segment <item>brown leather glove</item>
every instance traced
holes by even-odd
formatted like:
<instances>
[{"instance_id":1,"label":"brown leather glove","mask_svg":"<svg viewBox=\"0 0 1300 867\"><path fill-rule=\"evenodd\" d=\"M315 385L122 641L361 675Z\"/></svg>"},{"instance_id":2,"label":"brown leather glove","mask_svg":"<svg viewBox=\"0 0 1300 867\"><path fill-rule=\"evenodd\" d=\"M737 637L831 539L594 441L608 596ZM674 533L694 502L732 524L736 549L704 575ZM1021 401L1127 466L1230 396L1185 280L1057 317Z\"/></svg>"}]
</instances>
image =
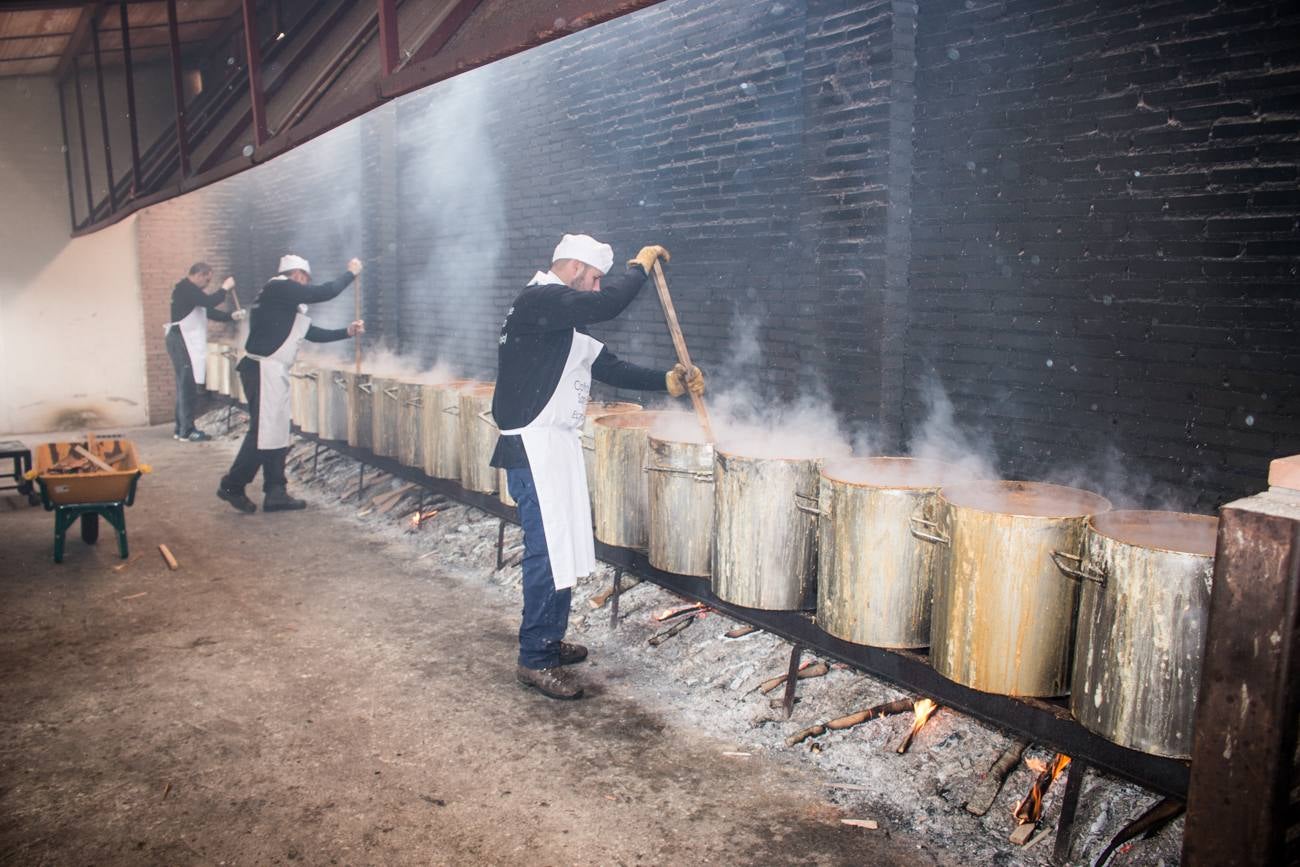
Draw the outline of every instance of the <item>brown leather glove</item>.
<instances>
[{"instance_id":1,"label":"brown leather glove","mask_svg":"<svg viewBox=\"0 0 1300 867\"><path fill-rule=\"evenodd\" d=\"M661 258L665 262L671 261L668 249L658 245L644 246L635 257L627 262L627 266L640 265L648 275L657 259Z\"/></svg>"},{"instance_id":2,"label":"brown leather glove","mask_svg":"<svg viewBox=\"0 0 1300 867\"><path fill-rule=\"evenodd\" d=\"M694 365L689 370L679 363L666 373L665 380L669 394L674 397L679 397L689 392L697 397L705 392L705 379L701 370Z\"/></svg>"}]
</instances>

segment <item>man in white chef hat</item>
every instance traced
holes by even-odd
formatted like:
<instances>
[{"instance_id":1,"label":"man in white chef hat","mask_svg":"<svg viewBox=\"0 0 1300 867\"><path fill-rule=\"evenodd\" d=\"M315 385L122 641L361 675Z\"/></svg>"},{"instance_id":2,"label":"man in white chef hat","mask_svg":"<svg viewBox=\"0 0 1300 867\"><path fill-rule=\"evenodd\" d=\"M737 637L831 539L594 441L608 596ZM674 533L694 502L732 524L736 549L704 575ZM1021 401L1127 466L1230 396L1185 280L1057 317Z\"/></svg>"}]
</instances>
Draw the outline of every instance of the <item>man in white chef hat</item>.
<instances>
[{"instance_id":1,"label":"man in white chef hat","mask_svg":"<svg viewBox=\"0 0 1300 867\"><path fill-rule=\"evenodd\" d=\"M313 286L309 262L298 255L286 254L279 262L278 273L263 287L252 305L244 357L237 367L248 403L250 418L249 427L236 458L219 485L217 496L237 509L251 514L257 507L245 494L245 487L262 469L265 512L303 509L306 502L288 495L284 464L291 442L289 372L302 341L333 342L364 332L364 322L358 319L342 329L324 329L313 325L306 314L308 305L328 301L342 293L362 270L362 263L354 257L347 264L346 271L334 281Z\"/></svg>"},{"instance_id":2,"label":"man in white chef hat","mask_svg":"<svg viewBox=\"0 0 1300 867\"><path fill-rule=\"evenodd\" d=\"M651 369L622 361L587 333L587 325L613 319L635 299L658 258L668 262L669 252L661 246L644 246L620 276L605 278L613 263L613 248L584 234L565 234L555 249L549 271L536 273L508 311L499 336L499 368L492 410L500 434L491 465L506 468L509 492L516 502L524 534L523 605L516 679L554 699L577 699L584 691L564 666L580 662L588 655L585 647L563 641L568 623L572 588L578 578L591 574L596 567L587 481L580 436L593 379L619 388L668 392L675 396L704 392L704 377L698 368Z\"/></svg>"}]
</instances>

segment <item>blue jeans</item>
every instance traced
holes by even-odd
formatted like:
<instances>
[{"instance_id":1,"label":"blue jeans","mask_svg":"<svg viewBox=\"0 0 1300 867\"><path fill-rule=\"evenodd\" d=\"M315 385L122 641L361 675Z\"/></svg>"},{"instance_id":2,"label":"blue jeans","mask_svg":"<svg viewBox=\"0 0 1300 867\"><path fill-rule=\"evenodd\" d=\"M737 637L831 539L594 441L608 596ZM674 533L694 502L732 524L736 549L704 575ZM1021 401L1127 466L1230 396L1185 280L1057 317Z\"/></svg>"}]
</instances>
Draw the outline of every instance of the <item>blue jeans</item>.
<instances>
[{"instance_id":1,"label":"blue jeans","mask_svg":"<svg viewBox=\"0 0 1300 867\"><path fill-rule=\"evenodd\" d=\"M567 630L571 601L571 589L557 591L554 584L538 498L530 468L511 468L507 470L508 491L515 501L524 535L523 580L523 610L519 636L519 665L531 669L543 669L560 665L560 643Z\"/></svg>"}]
</instances>

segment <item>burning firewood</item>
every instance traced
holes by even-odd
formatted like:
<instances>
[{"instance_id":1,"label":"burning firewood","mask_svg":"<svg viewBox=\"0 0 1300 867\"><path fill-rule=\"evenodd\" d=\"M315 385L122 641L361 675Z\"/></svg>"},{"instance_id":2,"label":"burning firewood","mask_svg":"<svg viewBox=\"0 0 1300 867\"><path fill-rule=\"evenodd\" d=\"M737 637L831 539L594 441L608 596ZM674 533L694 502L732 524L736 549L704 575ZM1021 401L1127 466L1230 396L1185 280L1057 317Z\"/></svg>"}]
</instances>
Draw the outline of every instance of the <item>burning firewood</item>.
<instances>
[{"instance_id":1,"label":"burning firewood","mask_svg":"<svg viewBox=\"0 0 1300 867\"><path fill-rule=\"evenodd\" d=\"M663 622L684 615L699 612L704 610L708 607L703 603L696 602L672 607L658 611L653 615L653 619L659 622Z\"/></svg>"},{"instance_id":2,"label":"burning firewood","mask_svg":"<svg viewBox=\"0 0 1300 867\"><path fill-rule=\"evenodd\" d=\"M911 699L903 698L888 702L829 721L826 725L829 730L840 730L850 728L872 719L913 710L914 703Z\"/></svg>"},{"instance_id":3,"label":"burning firewood","mask_svg":"<svg viewBox=\"0 0 1300 867\"><path fill-rule=\"evenodd\" d=\"M921 698L913 705L914 721L905 738L901 741L896 750L897 754L905 754L909 749L916 734L925 724L938 708L937 704L929 698Z\"/></svg>"},{"instance_id":4,"label":"burning firewood","mask_svg":"<svg viewBox=\"0 0 1300 867\"><path fill-rule=\"evenodd\" d=\"M965 805L965 809L973 815L980 816L986 815L1008 775L1018 763L1024 751L1029 745L1028 740L1015 740L1004 751L984 775Z\"/></svg>"},{"instance_id":5,"label":"burning firewood","mask_svg":"<svg viewBox=\"0 0 1300 867\"><path fill-rule=\"evenodd\" d=\"M1064 754L1057 754L1051 763L1043 767L1026 795L1014 808L1013 814L1020 824L1012 839L1020 838L1020 845L1023 845L1041 817L1043 800L1052 783L1070 763L1070 757ZM1027 833L1024 826L1029 826Z\"/></svg>"},{"instance_id":6,"label":"burning firewood","mask_svg":"<svg viewBox=\"0 0 1300 867\"><path fill-rule=\"evenodd\" d=\"M798 673L798 679L805 679L825 676L829 671L829 666L823 662L815 662L811 659L805 661L800 667ZM772 692L786 682L787 674L783 673L761 683L757 688L761 693L766 694Z\"/></svg>"},{"instance_id":7,"label":"burning firewood","mask_svg":"<svg viewBox=\"0 0 1300 867\"><path fill-rule=\"evenodd\" d=\"M435 517L440 513L440 509L431 509L427 510L417 510L411 513L407 519L407 527L409 532L413 532L419 530L424 523Z\"/></svg>"}]
</instances>

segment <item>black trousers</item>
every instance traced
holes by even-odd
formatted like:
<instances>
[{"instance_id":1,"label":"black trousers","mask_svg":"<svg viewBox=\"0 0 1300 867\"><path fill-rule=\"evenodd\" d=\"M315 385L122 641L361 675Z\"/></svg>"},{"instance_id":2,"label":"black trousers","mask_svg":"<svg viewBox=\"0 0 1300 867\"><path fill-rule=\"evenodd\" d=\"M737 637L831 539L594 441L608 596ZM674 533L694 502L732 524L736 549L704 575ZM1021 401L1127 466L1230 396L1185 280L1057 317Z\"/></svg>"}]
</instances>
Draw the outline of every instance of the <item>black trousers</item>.
<instances>
[{"instance_id":1,"label":"black trousers","mask_svg":"<svg viewBox=\"0 0 1300 867\"><path fill-rule=\"evenodd\" d=\"M282 488L286 486L285 464L289 448L262 450L257 447L259 416L260 376L260 362L246 357L239 365L238 371L248 403L250 419L249 426L238 453L226 476L221 481L222 486L228 490L241 490L254 479L259 469L263 471L263 490L268 491L275 488Z\"/></svg>"},{"instance_id":2,"label":"black trousers","mask_svg":"<svg viewBox=\"0 0 1300 867\"><path fill-rule=\"evenodd\" d=\"M165 344L174 370L176 383L175 420L175 435L185 436L195 429L194 421L197 398L196 387L191 361L179 328L172 328L165 337Z\"/></svg>"}]
</instances>

